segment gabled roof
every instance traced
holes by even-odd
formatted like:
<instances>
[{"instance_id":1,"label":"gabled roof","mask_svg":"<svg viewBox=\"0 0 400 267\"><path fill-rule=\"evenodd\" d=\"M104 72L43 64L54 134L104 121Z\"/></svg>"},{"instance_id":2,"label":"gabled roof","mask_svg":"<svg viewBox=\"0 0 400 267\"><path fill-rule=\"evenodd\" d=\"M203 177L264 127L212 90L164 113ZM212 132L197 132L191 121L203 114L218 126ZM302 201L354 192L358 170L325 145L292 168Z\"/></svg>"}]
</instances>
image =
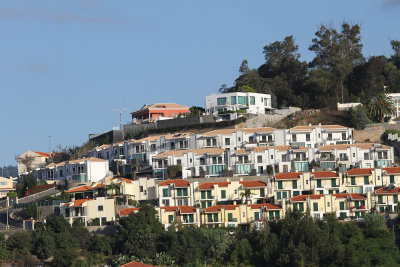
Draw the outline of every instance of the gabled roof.
<instances>
[{"instance_id":1,"label":"gabled roof","mask_svg":"<svg viewBox=\"0 0 400 267\"><path fill-rule=\"evenodd\" d=\"M312 172L310 173L315 176L313 177L317 179L330 178L337 178L338 176L339 175L335 172L329 171L319 171L315 172Z\"/></svg>"},{"instance_id":2,"label":"gabled roof","mask_svg":"<svg viewBox=\"0 0 400 267\"><path fill-rule=\"evenodd\" d=\"M50 155L50 154L45 152L31 151L41 156L45 157L49 157Z\"/></svg>"},{"instance_id":3,"label":"gabled roof","mask_svg":"<svg viewBox=\"0 0 400 267\"><path fill-rule=\"evenodd\" d=\"M91 199L80 199L67 203L63 204L64 207L79 207L81 206L86 202L90 200L93 200Z\"/></svg>"},{"instance_id":4,"label":"gabled roof","mask_svg":"<svg viewBox=\"0 0 400 267\"><path fill-rule=\"evenodd\" d=\"M334 194L332 195L336 197L337 198L345 198L349 197L353 200L362 200L367 199L367 197L361 194L355 193L340 193L338 194Z\"/></svg>"},{"instance_id":5,"label":"gabled roof","mask_svg":"<svg viewBox=\"0 0 400 267\"><path fill-rule=\"evenodd\" d=\"M205 209L205 212L208 213L213 213L221 211L222 209L229 210L234 210L239 206L237 205L214 205L216 206L212 206Z\"/></svg>"},{"instance_id":6,"label":"gabled roof","mask_svg":"<svg viewBox=\"0 0 400 267\"><path fill-rule=\"evenodd\" d=\"M136 212L141 208L135 207L131 208L129 208L121 209L119 213L120 213L120 216L129 216L129 214L133 212Z\"/></svg>"},{"instance_id":7,"label":"gabled roof","mask_svg":"<svg viewBox=\"0 0 400 267\"><path fill-rule=\"evenodd\" d=\"M190 185L191 184L187 181L180 179L169 179L171 180L166 180L160 183L159 186L167 186L171 184L174 184L176 188L177 187L189 187Z\"/></svg>"},{"instance_id":8,"label":"gabled roof","mask_svg":"<svg viewBox=\"0 0 400 267\"><path fill-rule=\"evenodd\" d=\"M266 207L267 210L281 210L282 208L283 207L274 204L268 203L264 203L260 204L248 204L248 207L250 207L250 209L261 209L262 207Z\"/></svg>"},{"instance_id":9,"label":"gabled roof","mask_svg":"<svg viewBox=\"0 0 400 267\"><path fill-rule=\"evenodd\" d=\"M374 192L377 194L400 194L400 187L395 187L394 189L390 190L387 188L385 188L383 187L378 189Z\"/></svg>"},{"instance_id":10,"label":"gabled roof","mask_svg":"<svg viewBox=\"0 0 400 267\"><path fill-rule=\"evenodd\" d=\"M111 181L116 182L122 183L123 182L130 183L134 182L131 180L126 178L118 177L120 178L115 178Z\"/></svg>"},{"instance_id":11,"label":"gabled roof","mask_svg":"<svg viewBox=\"0 0 400 267\"><path fill-rule=\"evenodd\" d=\"M306 202L308 198L311 199L319 199L325 195L321 194L313 194L311 195L300 195L292 197L291 200L293 202Z\"/></svg>"},{"instance_id":12,"label":"gabled roof","mask_svg":"<svg viewBox=\"0 0 400 267\"><path fill-rule=\"evenodd\" d=\"M72 188L67 191L67 193L72 193L81 192L92 191L92 186L77 186L79 187Z\"/></svg>"},{"instance_id":13,"label":"gabled roof","mask_svg":"<svg viewBox=\"0 0 400 267\"><path fill-rule=\"evenodd\" d=\"M373 148L378 144L370 143L357 143L355 144L345 144L329 145L323 146L318 149L321 151L332 151L336 149L337 150L346 150L351 147L356 147L360 149L369 149ZM378 145L382 146L378 148L382 150L386 150L390 149L390 147L385 145Z\"/></svg>"},{"instance_id":14,"label":"gabled roof","mask_svg":"<svg viewBox=\"0 0 400 267\"><path fill-rule=\"evenodd\" d=\"M288 173L280 173L275 175L276 180L284 180L299 179L301 174L303 173L301 172L290 172Z\"/></svg>"},{"instance_id":15,"label":"gabled roof","mask_svg":"<svg viewBox=\"0 0 400 267\"><path fill-rule=\"evenodd\" d=\"M239 183L245 188L253 188L266 187L267 184L264 182L256 180L249 180L247 181L240 181Z\"/></svg>"},{"instance_id":16,"label":"gabled roof","mask_svg":"<svg viewBox=\"0 0 400 267\"><path fill-rule=\"evenodd\" d=\"M388 168L383 168L383 169L386 173L387 174L400 174L400 167L390 167Z\"/></svg>"},{"instance_id":17,"label":"gabled roof","mask_svg":"<svg viewBox=\"0 0 400 267\"><path fill-rule=\"evenodd\" d=\"M372 174L373 168L362 168L358 169L352 169L347 171L347 174L350 176L363 176Z\"/></svg>"},{"instance_id":18,"label":"gabled roof","mask_svg":"<svg viewBox=\"0 0 400 267\"><path fill-rule=\"evenodd\" d=\"M196 213L196 208L188 206L170 206L166 207L162 207L160 208L165 210L165 212L173 212L180 211L181 214Z\"/></svg>"},{"instance_id":19,"label":"gabled roof","mask_svg":"<svg viewBox=\"0 0 400 267\"><path fill-rule=\"evenodd\" d=\"M218 187L226 187L230 184L232 183L230 182L206 182L204 183L203 183L199 185L199 189L202 190L213 189L215 185L218 185Z\"/></svg>"},{"instance_id":20,"label":"gabled roof","mask_svg":"<svg viewBox=\"0 0 400 267\"><path fill-rule=\"evenodd\" d=\"M201 149L192 149L176 150L172 150L161 153L155 156L155 158L164 158L170 156L175 156L177 157L182 156L190 152L192 152L199 155L208 154L215 155L219 155L225 152L224 151L224 150L220 148L205 148Z\"/></svg>"},{"instance_id":21,"label":"gabled roof","mask_svg":"<svg viewBox=\"0 0 400 267\"><path fill-rule=\"evenodd\" d=\"M150 265L134 261L133 261L131 262L130 262L120 266L118 267L155 267L157 266L151 265Z\"/></svg>"}]
</instances>

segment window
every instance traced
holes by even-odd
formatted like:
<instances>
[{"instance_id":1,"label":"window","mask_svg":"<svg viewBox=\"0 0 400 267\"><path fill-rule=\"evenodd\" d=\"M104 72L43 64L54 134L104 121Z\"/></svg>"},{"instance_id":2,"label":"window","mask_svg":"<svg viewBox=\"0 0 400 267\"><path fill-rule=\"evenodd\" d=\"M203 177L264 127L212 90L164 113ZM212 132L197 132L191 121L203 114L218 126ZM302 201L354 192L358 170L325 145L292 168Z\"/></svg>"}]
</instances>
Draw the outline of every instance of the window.
<instances>
[{"instance_id":1,"label":"window","mask_svg":"<svg viewBox=\"0 0 400 267\"><path fill-rule=\"evenodd\" d=\"M394 182L394 175L390 175L390 183L393 184Z\"/></svg>"},{"instance_id":2,"label":"window","mask_svg":"<svg viewBox=\"0 0 400 267\"><path fill-rule=\"evenodd\" d=\"M379 204L383 204L383 197L382 196L378 196L378 202Z\"/></svg>"},{"instance_id":3,"label":"window","mask_svg":"<svg viewBox=\"0 0 400 267\"><path fill-rule=\"evenodd\" d=\"M310 134L306 134L306 141L310 141Z\"/></svg>"},{"instance_id":4,"label":"window","mask_svg":"<svg viewBox=\"0 0 400 267\"><path fill-rule=\"evenodd\" d=\"M190 157L190 163L194 162L193 161L192 157L191 159Z\"/></svg>"},{"instance_id":5,"label":"window","mask_svg":"<svg viewBox=\"0 0 400 267\"><path fill-rule=\"evenodd\" d=\"M233 214L232 213L228 213L228 221L231 222L233 221Z\"/></svg>"},{"instance_id":6,"label":"window","mask_svg":"<svg viewBox=\"0 0 400 267\"><path fill-rule=\"evenodd\" d=\"M224 199L226 198L226 190L221 190L221 198Z\"/></svg>"},{"instance_id":7,"label":"window","mask_svg":"<svg viewBox=\"0 0 400 267\"><path fill-rule=\"evenodd\" d=\"M364 184L369 184L369 177L368 176L364 176Z\"/></svg>"},{"instance_id":8,"label":"window","mask_svg":"<svg viewBox=\"0 0 400 267\"><path fill-rule=\"evenodd\" d=\"M217 164L217 157L212 157L212 162L213 164Z\"/></svg>"},{"instance_id":9,"label":"window","mask_svg":"<svg viewBox=\"0 0 400 267\"><path fill-rule=\"evenodd\" d=\"M320 188L322 187L322 184L321 180L317 180L317 187Z\"/></svg>"},{"instance_id":10,"label":"window","mask_svg":"<svg viewBox=\"0 0 400 267\"><path fill-rule=\"evenodd\" d=\"M178 159L177 161L177 165L182 165L181 159Z\"/></svg>"},{"instance_id":11,"label":"window","mask_svg":"<svg viewBox=\"0 0 400 267\"><path fill-rule=\"evenodd\" d=\"M351 177L351 185L356 185L355 177Z\"/></svg>"},{"instance_id":12,"label":"window","mask_svg":"<svg viewBox=\"0 0 400 267\"><path fill-rule=\"evenodd\" d=\"M257 156L257 161L258 163L262 163L262 155L258 155L260 156Z\"/></svg>"},{"instance_id":13,"label":"window","mask_svg":"<svg viewBox=\"0 0 400 267\"><path fill-rule=\"evenodd\" d=\"M169 192L168 188L164 188L163 191L163 197L169 197Z\"/></svg>"},{"instance_id":14,"label":"window","mask_svg":"<svg viewBox=\"0 0 400 267\"><path fill-rule=\"evenodd\" d=\"M169 203L169 199L166 199L162 200L163 207L164 206L170 206Z\"/></svg>"},{"instance_id":15,"label":"window","mask_svg":"<svg viewBox=\"0 0 400 267\"><path fill-rule=\"evenodd\" d=\"M292 187L293 189L297 189L297 181L292 181Z\"/></svg>"},{"instance_id":16,"label":"window","mask_svg":"<svg viewBox=\"0 0 400 267\"><path fill-rule=\"evenodd\" d=\"M332 187L336 187L336 179L331 179L331 185Z\"/></svg>"},{"instance_id":17,"label":"window","mask_svg":"<svg viewBox=\"0 0 400 267\"><path fill-rule=\"evenodd\" d=\"M346 140L347 138L346 137L346 133L342 133L342 140Z\"/></svg>"},{"instance_id":18,"label":"window","mask_svg":"<svg viewBox=\"0 0 400 267\"><path fill-rule=\"evenodd\" d=\"M314 211L318 211L318 203L313 203L313 209Z\"/></svg>"},{"instance_id":19,"label":"window","mask_svg":"<svg viewBox=\"0 0 400 267\"><path fill-rule=\"evenodd\" d=\"M202 202L201 205L201 206L203 209L207 207L206 205L207 203L206 202Z\"/></svg>"},{"instance_id":20,"label":"window","mask_svg":"<svg viewBox=\"0 0 400 267\"><path fill-rule=\"evenodd\" d=\"M328 141L331 141L332 139L332 134L330 132L328 135Z\"/></svg>"},{"instance_id":21,"label":"window","mask_svg":"<svg viewBox=\"0 0 400 267\"><path fill-rule=\"evenodd\" d=\"M231 105L233 105L237 104L237 101L236 96L231 96Z\"/></svg>"},{"instance_id":22,"label":"window","mask_svg":"<svg viewBox=\"0 0 400 267\"><path fill-rule=\"evenodd\" d=\"M216 139L212 139L213 146L217 146L217 140Z\"/></svg>"},{"instance_id":23,"label":"window","mask_svg":"<svg viewBox=\"0 0 400 267\"><path fill-rule=\"evenodd\" d=\"M366 152L364 154L364 160L369 160L369 154L370 153Z\"/></svg>"},{"instance_id":24,"label":"window","mask_svg":"<svg viewBox=\"0 0 400 267\"><path fill-rule=\"evenodd\" d=\"M225 138L225 145L230 145L230 138Z\"/></svg>"},{"instance_id":25,"label":"window","mask_svg":"<svg viewBox=\"0 0 400 267\"><path fill-rule=\"evenodd\" d=\"M250 105L255 105L255 97L254 96L250 96Z\"/></svg>"},{"instance_id":26,"label":"window","mask_svg":"<svg viewBox=\"0 0 400 267\"><path fill-rule=\"evenodd\" d=\"M327 207L330 207L330 202L327 202Z\"/></svg>"},{"instance_id":27,"label":"window","mask_svg":"<svg viewBox=\"0 0 400 267\"><path fill-rule=\"evenodd\" d=\"M171 142L170 144L171 150L174 150L175 148L175 142Z\"/></svg>"},{"instance_id":28,"label":"window","mask_svg":"<svg viewBox=\"0 0 400 267\"><path fill-rule=\"evenodd\" d=\"M246 105L246 100L244 96L238 96L238 104Z\"/></svg>"},{"instance_id":29,"label":"window","mask_svg":"<svg viewBox=\"0 0 400 267\"><path fill-rule=\"evenodd\" d=\"M269 106L268 103L268 98L264 98L264 106Z\"/></svg>"},{"instance_id":30,"label":"window","mask_svg":"<svg viewBox=\"0 0 400 267\"><path fill-rule=\"evenodd\" d=\"M220 97L222 98L217 98L217 105L226 105L226 97Z\"/></svg>"},{"instance_id":31,"label":"window","mask_svg":"<svg viewBox=\"0 0 400 267\"><path fill-rule=\"evenodd\" d=\"M355 157L355 153L353 153L353 157Z\"/></svg>"},{"instance_id":32,"label":"window","mask_svg":"<svg viewBox=\"0 0 400 267\"><path fill-rule=\"evenodd\" d=\"M211 191L207 191L207 199L212 199L212 192Z\"/></svg>"},{"instance_id":33,"label":"window","mask_svg":"<svg viewBox=\"0 0 400 267\"><path fill-rule=\"evenodd\" d=\"M174 221L174 215L168 215L168 222L171 223Z\"/></svg>"},{"instance_id":34,"label":"window","mask_svg":"<svg viewBox=\"0 0 400 267\"><path fill-rule=\"evenodd\" d=\"M393 203L396 203L397 205L398 200L398 196L397 195L393 195Z\"/></svg>"},{"instance_id":35,"label":"window","mask_svg":"<svg viewBox=\"0 0 400 267\"><path fill-rule=\"evenodd\" d=\"M269 158L274 159L274 156L272 155L269 156L271 157Z\"/></svg>"},{"instance_id":36,"label":"window","mask_svg":"<svg viewBox=\"0 0 400 267\"><path fill-rule=\"evenodd\" d=\"M143 186L138 187L140 188L140 192L143 192Z\"/></svg>"},{"instance_id":37,"label":"window","mask_svg":"<svg viewBox=\"0 0 400 267\"><path fill-rule=\"evenodd\" d=\"M292 134L292 142L296 142L297 140L296 134Z\"/></svg>"},{"instance_id":38,"label":"window","mask_svg":"<svg viewBox=\"0 0 400 267\"><path fill-rule=\"evenodd\" d=\"M103 205L99 205L98 207L98 211L103 211L104 207L103 209Z\"/></svg>"},{"instance_id":39,"label":"window","mask_svg":"<svg viewBox=\"0 0 400 267\"><path fill-rule=\"evenodd\" d=\"M282 198L285 199L287 198L287 192L285 191L286 192L282 192Z\"/></svg>"},{"instance_id":40,"label":"window","mask_svg":"<svg viewBox=\"0 0 400 267\"><path fill-rule=\"evenodd\" d=\"M211 139L206 139L206 146L211 146Z\"/></svg>"},{"instance_id":41,"label":"window","mask_svg":"<svg viewBox=\"0 0 400 267\"><path fill-rule=\"evenodd\" d=\"M238 139L239 143L241 140L241 138L239 136Z\"/></svg>"},{"instance_id":42,"label":"window","mask_svg":"<svg viewBox=\"0 0 400 267\"><path fill-rule=\"evenodd\" d=\"M151 144L151 151L156 151L156 144Z\"/></svg>"},{"instance_id":43,"label":"window","mask_svg":"<svg viewBox=\"0 0 400 267\"><path fill-rule=\"evenodd\" d=\"M214 214L214 219L213 217L214 221L214 222L218 222L218 214Z\"/></svg>"},{"instance_id":44,"label":"window","mask_svg":"<svg viewBox=\"0 0 400 267\"><path fill-rule=\"evenodd\" d=\"M277 199L281 199L281 192L277 192Z\"/></svg>"},{"instance_id":45,"label":"window","mask_svg":"<svg viewBox=\"0 0 400 267\"><path fill-rule=\"evenodd\" d=\"M340 204L340 210L344 210L345 208L345 202L341 201L343 202L338 203Z\"/></svg>"},{"instance_id":46,"label":"window","mask_svg":"<svg viewBox=\"0 0 400 267\"><path fill-rule=\"evenodd\" d=\"M260 219L259 218L259 212L256 212L254 213L255 219L256 220Z\"/></svg>"},{"instance_id":47,"label":"window","mask_svg":"<svg viewBox=\"0 0 400 267\"><path fill-rule=\"evenodd\" d=\"M299 204L299 209L300 211L304 211L304 203L299 203L298 206Z\"/></svg>"},{"instance_id":48,"label":"window","mask_svg":"<svg viewBox=\"0 0 400 267\"><path fill-rule=\"evenodd\" d=\"M283 188L282 183L282 181L278 181L278 189L282 189Z\"/></svg>"},{"instance_id":49,"label":"window","mask_svg":"<svg viewBox=\"0 0 400 267\"><path fill-rule=\"evenodd\" d=\"M200 165L206 165L205 162L205 158L200 158Z\"/></svg>"}]
</instances>

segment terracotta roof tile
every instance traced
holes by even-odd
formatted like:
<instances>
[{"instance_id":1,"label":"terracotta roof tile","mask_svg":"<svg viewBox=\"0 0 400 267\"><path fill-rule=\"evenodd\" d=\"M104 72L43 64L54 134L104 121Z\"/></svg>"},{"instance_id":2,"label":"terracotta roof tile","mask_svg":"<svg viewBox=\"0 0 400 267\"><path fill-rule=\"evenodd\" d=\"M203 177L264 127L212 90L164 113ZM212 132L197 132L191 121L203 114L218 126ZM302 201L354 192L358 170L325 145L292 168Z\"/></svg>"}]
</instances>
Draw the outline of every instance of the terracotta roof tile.
<instances>
[{"instance_id":1,"label":"terracotta roof tile","mask_svg":"<svg viewBox=\"0 0 400 267\"><path fill-rule=\"evenodd\" d=\"M374 192L377 194L400 194L400 187L396 187L392 190L388 190L388 188L383 188L383 187L378 189Z\"/></svg>"},{"instance_id":2,"label":"terracotta roof tile","mask_svg":"<svg viewBox=\"0 0 400 267\"><path fill-rule=\"evenodd\" d=\"M267 210L281 210L282 208L283 207L274 204L268 203L264 203L260 204L249 204L248 207L250 207L252 209L259 209L263 207L266 207Z\"/></svg>"},{"instance_id":3,"label":"terracotta roof tile","mask_svg":"<svg viewBox=\"0 0 400 267\"><path fill-rule=\"evenodd\" d=\"M77 186L79 187L72 188L67 191L67 193L71 193L80 192L92 191L92 187L90 186Z\"/></svg>"},{"instance_id":4,"label":"terracotta roof tile","mask_svg":"<svg viewBox=\"0 0 400 267\"><path fill-rule=\"evenodd\" d=\"M296 126L292 128L290 128L290 131L311 131L315 128L319 126L320 125L308 125L306 126ZM321 128L327 130L346 130L349 128L344 126L338 125L321 125Z\"/></svg>"},{"instance_id":5,"label":"terracotta roof tile","mask_svg":"<svg viewBox=\"0 0 400 267\"><path fill-rule=\"evenodd\" d=\"M79 207L81 206L86 202L90 200L93 200L91 199L79 199L68 203L66 203L62 206L68 207L66 206L73 207Z\"/></svg>"},{"instance_id":6,"label":"terracotta roof tile","mask_svg":"<svg viewBox=\"0 0 400 267\"><path fill-rule=\"evenodd\" d=\"M200 190L213 189L215 185L218 185L218 187L226 187L230 184L232 183L230 182L207 182L200 184L199 187Z\"/></svg>"},{"instance_id":7,"label":"terracotta roof tile","mask_svg":"<svg viewBox=\"0 0 400 267\"><path fill-rule=\"evenodd\" d=\"M352 169L347 171L347 174L350 176L359 176L368 175L372 174L373 168L361 168L359 169Z\"/></svg>"},{"instance_id":8,"label":"terracotta roof tile","mask_svg":"<svg viewBox=\"0 0 400 267\"><path fill-rule=\"evenodd\" d=\"M205 209L205 212L208 213L213 213L221 211L222 209L229 210L234 210L239 206L237 205L214 205L216 206L212 206Z\"/></svg>"},{"instance_id":9,"label":"terracotta roof tile","mask_svg":"<svg viewBox=\"0 0 400 267\"><path fill-rule=\"evenodd\" d=\"M340 193L338 194L334 194L332 195L336 197L337 198L345 198L350 197L352 200L367 199L367 197L361 194L355 193Z\"/></svg>"},{"instance_id":10,"label":"terracotta roof tile","mask_svg":"<svg viewBox=\"0 0 400 267\"><path fill-rule=\"evenodd\" d=\"M275 175L275 177L277 180L294 179L299 179L301 174L303 173L301 172L291 172L287 173L280 173Z\"/></svg>"},{"instance_id":11,"label":"terracotta roof tile","mask_svg":"<svg viewBox=\"0 0 400 267\"><path fill-rule=\"evenodd\" d=\"M300 195L292 197L291 200L293 202L303 202L307 201L307 198L312 199L319 199L325 195L322 194L314 194L310 195Z\"/></svg>"},{"instance_id":12,"label":"terracotta roof tile","mask_svg":"<svg viewBox=\"0 0 400 267\"><path fill-rule=\"evenodd\" d=\"M175 212L179 210L181 214L194 213L196 213L196 208L188 206L170 206L166 207L162 207L160 208L165 210L165 212Z\"/></svg>"},{"instance_id":13,"label":"terracotta roof tile","mask_svg":"<svg viewBox=\"0 0 400 267\"><path fill-rule=\"evenodd\" d=\"M111 181L123 182L130 183L134 182L132 180L125 178L119 177L120 178L115 178Z\"/></svg>"},{"instance_id":14,"label":"terracotta roof tile","mask_svg":"<svg viewBox=\"0 0 400 267\"><path fill-rule=\"evenodd\" d=\"M372 143L357 143L355 144L345 144L329 145L323 146L318 149L321 151L332 151L336 149L337 150L346 150L351 147L356 147L360 149L369 149L373 148L376 144ZM383 146L379 149L386 150L390 149L390 147L385 145L380 145Z\"/></svg>"},{"instance_id":15,"label":"terracotta roof tile","mask_svg":"<svg viewBox=\"0 0 400 267\"><path fill-rule=\"evenodd\" d=\"M127 208L121 209L119 213L120 213L120 216L129 216L129 214L135 212L139 211L140 208L136 207L132 207L134 208Z\"/></svg>"},{"instance_id":16,"label":"terracotta roof tile","mask_svg":"<svg viewBox=\"0 0 400 267\"><path fill-rule=\"evenodd\" d=\"M335 172L329 171L320 171L316 172L311 172L311 173L316 179L325 178L337 178L338 176L339 175Z\"/></svg>"},{"instance_id":17,"label":"terracotta roof tile","mask_svg":"<svg viewBox=\"0 0 400 267\"><path fill-rule=\"evenodd\" d=\"M151 265L150 265L134 261L127 263L120 266L118 267L155 267L157 266Z\"/></svg>"},{"instance_id":18,"label":"terracotta roof tile","mask_svg":"<svg viewBox=\"0 0 400 267\"><path fill-rule=\"evenodd\" d=\"M390 167L388 168L383 168L384 171L386 171L386 174L400 174L400 167Z\"/></svg>"},{"instance_id":19,"label":"terracotta roof tile","mask_svg":"<svg viewBox=\"0 0 400 267\"><path fill-rule=\"evenodd\" d=\"M171 184L174 184L176 188L177 187L189 187L190 185L191 184L187 181L180 179L169 179L171 180L166 180L160 183L159 186L167 186Z\"/></svg>"},{"instance_id":20,"label":"terracotta roof tile","mask_svg":"<svg viewBox=\"0 0 400 267\"><path fill-rule=\"evenodd\" d=\"M244 188L251 188L266 187L266 183L261 181L255 180L250 180L246 181L240 181L239 183L243 185Z\"/></svg>"},{"instance_id":21,"label":"terracotta roof tile","mask_svg":"<svg viewBox=\"0 0 400 267\"><path fill-rule=\"evenodd\" d=\"M49 153L44 152L32 151L35 153L41 155L39 156L48 157L50 156Z\"/></svg>"}]
</instances>

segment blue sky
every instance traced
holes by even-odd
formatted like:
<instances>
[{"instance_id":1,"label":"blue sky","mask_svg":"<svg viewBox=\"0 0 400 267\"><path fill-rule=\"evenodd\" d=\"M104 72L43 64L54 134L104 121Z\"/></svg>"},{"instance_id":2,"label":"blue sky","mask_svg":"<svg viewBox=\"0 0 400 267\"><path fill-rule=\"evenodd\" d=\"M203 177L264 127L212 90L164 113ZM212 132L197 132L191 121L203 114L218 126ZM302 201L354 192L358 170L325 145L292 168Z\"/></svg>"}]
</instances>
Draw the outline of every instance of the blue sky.
<instances>
[{"instance_id":1,"label":"blue sky","mask_svg":"<svg viewBox=\"0 0 400 267\"><path fill-rule=\"evenodd\" d=\"M151 1L117 0L111 1L79 0L0 1L0 94L1 144L0 165L15 164L14 156L29 150L48 151L50 135L53 150L58 145L79 145L86 141L89 133L96 133L119 125L119 113L115 109L121 106L128 109L123 116L124 123L130 121L129 112L141 107L144 103L173 102L189 106L195 105L204 106L205 95L216 92L222 83L231 85L238 74L238 69L242 60L248 59L250 67L257 67L263 63L263 46L293 34L304 60L310 60L314 56L308 49L315 32L321 24L331 24L337 27L344 21L361 24L364 56L391 54L390 39L400 39L399 24L400 0L360 0L260 1L211 0Z\"/></svg>"}]
</instances>

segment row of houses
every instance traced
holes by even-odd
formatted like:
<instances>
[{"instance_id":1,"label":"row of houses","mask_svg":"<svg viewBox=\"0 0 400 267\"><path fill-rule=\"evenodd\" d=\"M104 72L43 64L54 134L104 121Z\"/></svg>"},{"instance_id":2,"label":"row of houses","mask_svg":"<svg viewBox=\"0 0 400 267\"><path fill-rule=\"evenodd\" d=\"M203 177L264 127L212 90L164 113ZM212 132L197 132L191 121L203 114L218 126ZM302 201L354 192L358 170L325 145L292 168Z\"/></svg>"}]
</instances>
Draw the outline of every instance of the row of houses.
<instances>
[{"instance_id":1,"label":"row of houses","mask_svg":"<svg viewBox=\"0 0 400 267\"><path fill-rule=\"evenodd\" d=\"M162 181L153 179L143 178L132 180L121 178L115 178L107 182L73 188L67 191L73 195L72 203L61 205L62 214L72 222L76 220L87 222L96 218L103 221L114 220L119 216L126 216L129 210L116 210L114 204L118 196L128 204L130 199L136 202L152 202L157 208L161 222L167 227L175 222L180 222L190 225L201 225L236 226L242 224L247 224L262 220L278 219L283 217L288 209L296 209L304 212L309 211L312 216L320 218L327 214L332 214L338 217L360 217L364 214L374 210L381 213L396 211L400 189L400 168L396 167L386 168L351 169L345 173L328 171L286 173L278 174L272 178L248 177L225 178L195 179L175 179ZM130 212L136 212L138 208L130 208ZM107 210L106 205L104 201L109 202ZM115 198L106 198L111 195Z\"/></svg>"}]
</instances>

